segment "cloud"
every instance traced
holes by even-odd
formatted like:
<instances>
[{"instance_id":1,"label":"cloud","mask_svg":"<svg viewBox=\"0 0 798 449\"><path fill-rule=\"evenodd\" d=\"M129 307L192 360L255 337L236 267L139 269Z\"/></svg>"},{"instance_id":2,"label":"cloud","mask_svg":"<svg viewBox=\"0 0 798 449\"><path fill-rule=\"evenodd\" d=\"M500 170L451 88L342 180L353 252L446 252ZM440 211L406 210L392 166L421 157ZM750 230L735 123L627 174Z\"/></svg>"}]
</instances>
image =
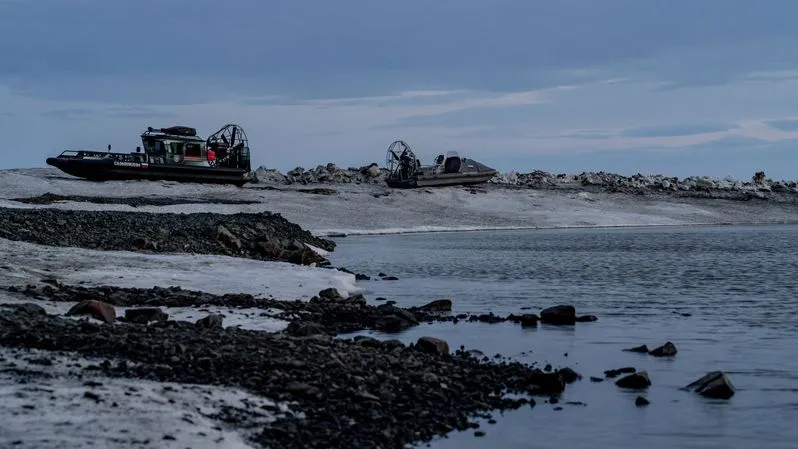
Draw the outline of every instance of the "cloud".
<instances>
[{"instance_id":1,"label":"cloud","mask_svg":"<svg viewBox=\"0 0 798 449\"><path fill-rule=\"evenodd\" d=\"M798 119L776 119L774 120L769 120L762 122L767 125L778 130L783 131L789 132L798 131Z\"/></svg>"},{"instance_id":2,"label":"cloud","mask_svg":"<svg viewBox=\"0 0 798 449\"><path fill-rule=\"evenodd\" d=\"M788 0L775 0L767 9L752 0L647 0L544 0L533 2L463 0L455 3L412 0L378 5L369 0L344 0L307 7L304 3L272 0L228 0L221 14L218 3L208 0L147 0L124 2L38 0L34 2L0 2L0 79L29 95L48 99L175 104L220 101L234 94L257 96L274 95L305 99L375 96L411 90L486 90L502 92L524 91L618 77L655 79L681 86L727 82L754 70L790 69L798 50L793 43L798 33L792 22L798 5ZM162 20L144 21L132 19L154 10Z\"/></svg>"},{"instance_id":3,"label":"cloud","mask_svg":"<svg viewBox=\"0 0 798 449\"><path fill-rule=\"evenodd\" d=\"M690 136L711 133L716 133L738 128L736 124L702 124L697 123L693 124L682 124L659 126L634 128L623 131L622 135L626 137L667 137Z\"/></svg>"}]
</instances>

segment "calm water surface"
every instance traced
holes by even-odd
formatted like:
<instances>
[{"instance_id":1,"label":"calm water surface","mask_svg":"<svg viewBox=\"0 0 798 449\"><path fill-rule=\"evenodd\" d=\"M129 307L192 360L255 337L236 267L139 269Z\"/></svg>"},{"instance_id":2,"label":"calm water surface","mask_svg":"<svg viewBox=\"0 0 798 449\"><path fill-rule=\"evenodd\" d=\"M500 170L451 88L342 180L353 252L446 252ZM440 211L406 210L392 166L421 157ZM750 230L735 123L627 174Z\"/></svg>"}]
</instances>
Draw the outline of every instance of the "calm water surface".
<instances>
[{"instance_id":1,"label":"calm water surface","mask_svg":"<svg viewBox=\"0 0 798 449\"><path fill-rule=\"evenodd\" d=\"M606 447L687 448L798 448L798 376L796 275L798 266L798 226L629 229L585 229L425 234L342 238L331 258L334 264L374 276L380 271L399 277L398 281L360 281L370 300L382 295L408 307L444 297L453 299L456 312L492 312L506 314L530 306L533 313L546 306L562 303L574 304L578 312L598 315L600 321L564 328L541 325L536 329L522 329L517 325L472 323L423 325L398 336L410 342L422 335L441 336L454 347L464 346L525 360L572 366L586 378L568 387L561 401L582 401L586 406L559 404L563 410L539 400L538 406L504 414L495 425L483 424L488 436L477 438L467 431L433 443L434 448L602 448ZM647 408L636 408L633 401L639 393L620 390L610 381L591 383L587 378L626 365L649 371L653 385L643 395L652 402ZM738 392L730 401L709 400L679 389L710 370L726 370ZM638 343L655 347L670 339L680 351L672 360L621 351Z\"/></svg>"}]
</instances>

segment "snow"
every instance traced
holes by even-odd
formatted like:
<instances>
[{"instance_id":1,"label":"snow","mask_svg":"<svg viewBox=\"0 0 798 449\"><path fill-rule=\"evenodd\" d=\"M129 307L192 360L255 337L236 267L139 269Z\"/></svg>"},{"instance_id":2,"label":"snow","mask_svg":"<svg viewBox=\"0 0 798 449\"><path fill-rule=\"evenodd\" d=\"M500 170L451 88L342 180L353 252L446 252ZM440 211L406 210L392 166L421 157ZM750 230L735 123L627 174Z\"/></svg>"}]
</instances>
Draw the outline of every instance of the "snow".
<instances>
[{"instance_id":1,"label":"snow","mask_svg":"<svg viewBox=\"0 0 798 449\"><path fill-rule=\"evenodd\" d=\"M272 297L278 299L309 299L320 291L330 287L336 288L345 296L362 291L356 284L354 275L335 270L296 265L283 262L259 261L235 257L177 254L151 254L121 251L101 251L68 247L54 247L0 239L0 253L4 254L0 271L0 285L20 285L37 282L44 277L70 284L83 283L90 286L109 285L141 288L179 286L186 289L197 290L218 294L233 293L248 293L258 297Z\"/></svg>"},{"instance_id":2,"label":"snow","mask_svg":"<svg viewBox=\"0 0 798 449\"><path fill-rule=\"evenodd\" d=\"M0 416L4 417L0 430L0 446L30 449L49 449L64 448L77 449L103 447L126 448L142 447L212 449L251 449L245 438L251 435L230 428L211 416L222 411L223 406L260 411L261 415L254 423L252 432L277 418L261 407L268 406L282 414L290 413L290 407L237 389L101 377L82 370L80 380L68 374L68 365L89 365L90 360L37 351L16 351L0 347L0 360L14 360L13 368L47 375L26 375L23 383L13 370L0 369ZM42 366L25 361L35 357L46 357L54 361L53 365ZM86 392L98 394L100 401L85 397ZM102 383L96 387L83 385L89 381ZM0 363L0 367L7 368L12 362ZM163 439L167 435L175 439Z\"/></svg>"},{"instance_id":3,"label":"snow","mask_svg":"<svg viewBox=\"0 0 798 449\"><path fill-rule=\"evenodd\" d=\"M787 206L755 201L741 202L658 196L641 196L594 192L576 192L502 188L495 186L473 189L455 187L397 190L378 184L320 184L316 186L334 189L338 194L320 195L299 191L313 186L299 184L249 185L243 187L191 184L159 181L91 182L65 175L54 169L20 169L0 171L0 207L49 207L62 209L105 210L171 213L209 212L227 214L241 212L276 212L318 235L344 235L420 232L589 227L698 225L726 223L742 224L792 222L798 221L798 211ZM196 198L204 200L246 200L257 204L230 205L218 203L163 206L130 206L68 201L47 205L29 205L9 200L14 198L38 196L48 192L61 195L120 197L134 196Z\"/></svg>"}]
</instances>

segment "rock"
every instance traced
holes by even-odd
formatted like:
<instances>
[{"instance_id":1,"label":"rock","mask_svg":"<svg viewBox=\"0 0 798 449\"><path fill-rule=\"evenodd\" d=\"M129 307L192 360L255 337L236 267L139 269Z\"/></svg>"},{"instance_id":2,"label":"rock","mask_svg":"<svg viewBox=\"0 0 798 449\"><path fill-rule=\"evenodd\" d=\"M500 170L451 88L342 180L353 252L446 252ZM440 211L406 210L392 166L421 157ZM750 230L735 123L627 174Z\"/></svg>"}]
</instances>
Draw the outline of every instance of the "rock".
<instances>
[{"instance_id":1,"label":"rock","mask_svg":"<svg viewBox=\"0 0 798 449\"><path fill-rule=\"evenodd\" d=\"M647 405L651 403L645 398L641 396L638 396L635 401L635 405L638 407L646 406Z\"/></svg>"},{"instance_id":2,"label":"rock","mask_svg":"<svg viewBox=\"0 0 798 449\"><path fill-rule=\"evenodd\" d=\"M274 242L270 241L260 241L255 244L255 248L262 256L267 257L273 259L278 259L282 257L284 252L282 246Z\"/></svg>"},{"instance_id":3,"label":"rock","mask_svg":"<svg viewBox=\"0 0 798 449\"><path fill-rule=\"evenodd\" d=\"M223 316L219 314L211 314L207 316L196 321L195 325L199 327L208 328L223 328Z\"/></svg>"},{"instance_id":4,"label":"rock","mask_svg":"<svg viewBox=\"0 0 798 449\"><path fill-rule=\"evenodd\" d=\"M444 355L449 353L449 346L447 342L443 340L432 337L424 336L417 339L416 347L423 352L434 355Z\"/></svg>"},{"instance_id":5,"label":"rock","mask_svg":"<svg viewBox=\"0 0 798 449\"><path fill-rule=\"evenodd\" d=\"M37 304L33 303L23 303L21 304L0 304L0 308L1 307L11 308L17 311L33 314L46 315L46 310L41 306Z\"/></svg>"},{"instance_id":6,"label":"rock","mask_svg":"<svg viewBox=\"0 0 798 449\"><path fill-rule=\"evenodd\" d=\"M309 248L304 247L293 251L289 257L289 262L300 265L307 265L318 264L326 260L322 256L317 253Z\"/></svg>"},{"instance_id":7,"label":"rock","mask_svg":"<svg viewBox=\"0 0 798 449\"><path fill-rule=\"evenodd\" d=\"M540 316L540 320L542 323L556 325L573 325L576 321L576 315L575 308L570 305L559 305L547 308L541 311Z\"/></svg>"},{"instance_id":8,"label":"rock","mask_svg":"<svg viewBox=\"0 0 798 449\"><path fill-rule=\"evenodd\" d=\"M417 309L427 312L447 312L452 310L452 303L451 299L438 299L440 300L435 300L420 307Z\"/></svg>"},{"instance_id":9,"label":"rock","mask_svg":"<svg viewBox=\"0 0 798 449\"><path fill-rule=\"evenodd\" d=\"M617 387L632 389L642 389L646 388L651 385L651 382L646 371L640 371L633 374L628 375L616 381Z\"/></svg>"},{"instance_id":10,"label":"rock","mask_svg":"<svg viewBox=\"0 0 798 449\"><path fill-rule=\"evenodd\" d=\"M104 302L96 300L85 300L71 307L66 315L69 316L73 316L86 315L109 324L116 322L116 312L114 307Z\"/></svg>"},{"instance_id":11,"label":"rock","mask_svg":"<svg viewBox=\"0 0 798 449\"><path fill-rule=\"evenodd\" d=\"M218 225L216 238L220 242L227 247L233 249L237 251L242 249L242 244L241 240L237 237L229 230L223 225Z\"/></svg>"},{"instance_id":12,"label":"rock","mask_svg":"<svg viewBox=\"0 0 798 449\"><path fill-rule=\"evenodd\" d=\"M561 369L557 370L557 372L563 379L567 383L572 383L582 378L582 376L570 368L566 367Z\"/></svg>"},{"instance_id":13,"label":"rock","mask_svg":"<svg viewBox=\"0 0 798 449\"><path fill-rule=\"evenodd\" d=\"M616 377L621 374L628 373L635 373L636 369L633 367L623 367L623 368L608 370L604 372L605 376L608 378L612 378Z\"/></svg>"},{"instance_id":14,"label":"rock","mask_svg":"<svg viewBox=\"0 0 798 449\"><path fill-rule=\"evenodd\" d=\"M536 327L540 318L535 314L523 314L521 315L509 315L508 320L518 323L520 323L522 327Z\"/></svg>"},{"instance_id":15,"label":"rock","mask_svg":"<svg viewBox=\"0 0 798 449\"><path fill-rule=\"evenodd\" d=\"M598 320L597 316L591 315L584 315L576 318L576 322L584 323L585 322L594 322Z\"/></svg>"},{"instance_id":16,"label":"rock","mask_svg":"<svg viewBox=\"0 0 798 449\"><path fill-rule=\"evenodd\" d=\"M386 281L393 281L398 280L398 278L394 276L385 276L381 278L381 280Z\"/></svg>"},{"instance_id":17,"label":"rock","mask_svg":"<svg viewBox=\"0 0 798 449\"><path fill-rule=\"evenodd\" d=\"M326 331L324 327L317 323L306 323L292 322L285 330L292 335L303 337L311 336L316 335L326 335Z\"/></svg>"},{"instance_id":18,"label":"rock","mask_svg":"<svg viewBox=\"0 0 798 449\"><path fill-rule=\"evenodd\" d=\"M147 324L151 322L164 322L168 320L168 315L161 308L134 308L125 310L124 320L131 323L142 324Z\"/></svg>"},{"instance_id":19,"label":"rock","mask_svg":"<svg viewBox=\"0 0 798 449\"><path fill-rule=\"evenodd\" d=\"M564 391L566 383L563 378L559 373L549 373L538 370L526 379L527 383L527 390L530 394L549 395L555 395Z\"/></svg>"},{"instance_id":20,"label":"rock","mask_svg":"<svg viewBox=\"0 0 798 449\"><path fill-rule=\"evenodd\" d=\"M649 353L649 349L646 344L639 346L626 349L622 350L627 352L644 353Z\"/></svg>"},{"instance_id":21,"label":"rock","mask_svg":"<svg viewBox=\"0 0 798 449\"><path fill-rule=\"evenodd\" d=\"M716 399L730 399L735 393L735 389L730 380L724 372L720 371L714 371L708 373L701 378L685 386L684 389L689 390L691 389L703 396Z\"/></svg>"},{"instance_id":22,"label":"rock","mask_svg":"<svg viewBox=\"0 0 798 449\"><path fill-rule=\"evenodd\" d=\"M153 240L149 238L141 237L135 237L131 242L131 244L134 248L146 250L157 251L158 249L158 244Z\"/></svg>"},{"instance_id":23,"label":"rock","mask_svg":"<svg viewBox=\"0 0 798 449\"><path fill-rule=\"evenodd\" d=\"M677 348L672 342L668 341L664 345L654 349L649 352L650 355L658 357L671 357L677 355Z\"/></svg>"},{"instance_id":24,"label":"rock","mask_svg":"<svg viewBox=\"0 0 798 449\"><path fill-rule=\"evenodd\" d=\"M603 382L604 380L603 378L591 376L590 379L591 382Z\"/></svg>"},{"instance_id":25,"label":"rock","mask_svg":"<svg viewBox=\"0 0 798 449\"><path fill-rule=\"evenodd\" d=\"M325 299L337 301L345 299L342 294L335 288L326 288L328 289L321 290L318 294L319 297Z\"/></svg>"}]
</instances>

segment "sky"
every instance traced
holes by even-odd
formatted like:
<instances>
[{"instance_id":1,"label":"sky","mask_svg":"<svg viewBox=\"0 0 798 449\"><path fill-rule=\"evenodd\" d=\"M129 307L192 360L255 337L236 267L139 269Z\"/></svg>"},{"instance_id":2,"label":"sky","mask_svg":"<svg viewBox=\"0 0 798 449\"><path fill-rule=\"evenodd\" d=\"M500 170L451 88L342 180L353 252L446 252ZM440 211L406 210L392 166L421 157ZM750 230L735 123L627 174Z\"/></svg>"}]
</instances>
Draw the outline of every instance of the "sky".
<instances>
[{"instance_id":1,"label":"sky","mask_svg":"<svg viewBox=\"0 0 798 449\"><path fill-rule=\"evenodd\" d=\"M248 135L254 165L286 170L334 163L343 167L384 163L387 147L396 139L406 140L424 164L452 149L502 171L573 173L601 170L624 174L705 175L749 179L759 169L775 179L798 179L798 27L794 26L798 2L787 0L406 0L390 2L367 0L306 1L240 0L0 0L0 131L5 136L0 168L44 167L46 157L77 148L135 151L145 127L193 126L205 137L228 123L238 123Z\"/></svg>"}]
</instances>

